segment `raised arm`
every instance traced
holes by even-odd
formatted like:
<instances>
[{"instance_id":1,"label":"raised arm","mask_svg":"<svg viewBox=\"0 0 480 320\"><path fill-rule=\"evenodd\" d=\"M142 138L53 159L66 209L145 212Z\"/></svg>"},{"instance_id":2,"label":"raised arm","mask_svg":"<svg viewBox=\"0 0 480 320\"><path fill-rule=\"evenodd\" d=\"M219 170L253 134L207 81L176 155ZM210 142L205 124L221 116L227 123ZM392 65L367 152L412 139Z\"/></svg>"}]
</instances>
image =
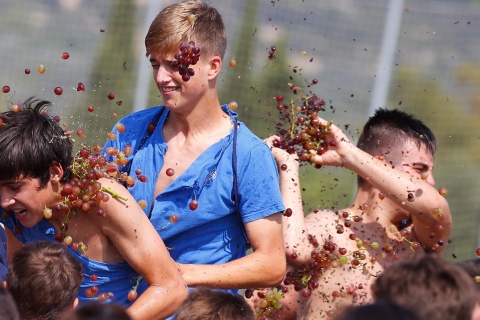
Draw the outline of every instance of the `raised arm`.
<instances>
[{"instance_id":1,"label":"raised arm","mask_svg":"<svg viewBox=\"0 0 480 320\"><path fill-rule=\"evenodd\" d=\"M330 124L326 136L327 141L334 141L324 155L312 154L309 160L314 163L322 165L342 166L356 173L398 205L410 213L413 221L414 231L420 243L428 250L434 249L438 252L442 252L444 246L438 244L440 240L446 245L451 231L452 222L450 210L446 200L433 185L429 184L427 180L422 179L422 171L409 164L403 164L395 166L377 157L371 155L356 147L337 126ZM436 232L438 224L443 227L443 231ZM438 216L439 211L443 215L439 220ZM326 126L328 122L322 119Z\"/></svg>"},{"instance_id":2,"label":"raised arm","mask_svg":"<svg viewBox=\"0 0 480 320\"><path fill-rule=\"evenodd\" d=\"M101 222L102 231L111 241L122 256L144 279L148 285L147 290L142 294L138 298L128 310L129 314L135 319L163 319L173 314L187 295L187 286L176 266L162 240L142 210L125 188L116 182L108 179L101 179L102 186L110 188L128 200L111 199L101 204L106 213Z\"/></svg>"},{"instance_id":3,"label":"raised arm","mask_svg":"<svg viewBox=\"0 0 480 320\"><path fill-rule=\"evenodd\" d=\"M281 213L277 213L270 216L251 222L245 224L245 228L253 250L251 254L224 264L207 265L203 264L187 264L179 265L183 276L189 286L205 286L224 289L233 288L252 288L276 286L281 282L285 274L286 266L284 251L283 246L281 219Z\"/></svg>"},{"instance_id":4,"label":"raised arm","mask_svg":"<svg viewBox=\"0 0 480 320\"><path fill-rule=\"evenodd\" d=\"M286 208L286 212L282 217L282 223L285 251L288 263L295 266L307 262L310 258L310 254L313 248L309 243L308 238L308 232L306 228L301 193L299 173L299 160L296 154L290 154L283 150L273 146L275 141L281 138L277 136L272 136L264 140L269 146L279 169L279 176L280 190L282 195L282 199Z\"/></svg>"}]
</instances>

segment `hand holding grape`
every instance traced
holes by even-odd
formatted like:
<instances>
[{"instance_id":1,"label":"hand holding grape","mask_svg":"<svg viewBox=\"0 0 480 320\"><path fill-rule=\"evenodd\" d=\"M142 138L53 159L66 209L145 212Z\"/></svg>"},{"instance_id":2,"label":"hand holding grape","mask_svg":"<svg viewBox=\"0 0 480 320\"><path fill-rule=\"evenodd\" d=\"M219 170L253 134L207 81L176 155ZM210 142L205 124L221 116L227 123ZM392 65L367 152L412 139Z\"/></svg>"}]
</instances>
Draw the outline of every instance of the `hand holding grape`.
<instances>
[{"instance_id":1,"label":"hand holding grape","mask_svg":"<svg viewBox=\"0 0 480 320\"><path fill-rule=\"evenodd\" d=\"M318 119L325 128L325 136L324 141L328 144L327 148L320 149L315 152L310 151L310 155L305 159L319 166L344 166L348 161L348 155L357 148L350 142L348 137L344 134L342 130L335 125L319 117Z\"/></svg>"},{"instance_id":2,"label":"hand holding grape","mask_svg":"<svg viewBox=\"0 0 480 320\"><path fill-rule=\"evenodd\" d=\"M282 140L281 136L273 135L264 140L267 145L269 146L279 168L284 171L288 168L297 168L298 170L299 164L299 159L296 153L291 154L284 150L279 147L280 143Z\"/></svg>"}]
</instances>

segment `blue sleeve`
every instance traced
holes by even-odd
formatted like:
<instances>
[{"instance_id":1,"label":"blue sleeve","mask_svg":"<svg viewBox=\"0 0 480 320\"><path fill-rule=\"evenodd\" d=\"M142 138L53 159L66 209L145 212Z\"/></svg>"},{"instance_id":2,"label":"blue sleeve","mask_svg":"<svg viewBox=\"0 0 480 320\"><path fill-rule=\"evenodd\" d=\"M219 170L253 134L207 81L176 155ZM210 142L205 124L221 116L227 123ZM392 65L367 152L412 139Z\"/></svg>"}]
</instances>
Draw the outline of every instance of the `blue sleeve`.
<instances>
[{"instance_id":1,"label":"blue sleeve","mask_svg":"<svg viewBox=\"0 0 480 320\"><path fill-rule=\"evenodd\" d=\"M258 139L256 145L250 149L247 153L239 156L238 175L240 206L240 210L244 224L285 210L280 191L277 166L273 157L267 145Z\"/></svg>"},{"instance_id":2,"label":"blue sleeve","mask_svg":"<svg viewBox=\"0 0 480 320\"><path fill-rule=\"evenodd\" d=\"M1 226L0 229L0 278L3 282L6 278L8 265L6 247L6 234L5 230L3 226Z\"/></svg>"}]
</instances>

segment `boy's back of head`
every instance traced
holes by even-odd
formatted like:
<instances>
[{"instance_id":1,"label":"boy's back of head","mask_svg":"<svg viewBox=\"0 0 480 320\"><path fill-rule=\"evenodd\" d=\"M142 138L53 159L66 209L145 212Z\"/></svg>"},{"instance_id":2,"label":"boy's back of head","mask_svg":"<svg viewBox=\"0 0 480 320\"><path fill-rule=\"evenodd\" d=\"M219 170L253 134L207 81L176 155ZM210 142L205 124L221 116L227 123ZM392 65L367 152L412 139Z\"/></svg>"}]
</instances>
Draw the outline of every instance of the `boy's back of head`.
<instances>
[{"instance_id":1,"label":"boy's back of head","mask_svg":"<svg viewBox=\"0 0 480 320\"><path fill-rule=\"evenodd\" d=\"M118 305L112 304L105 304L99 303L97 304L92 304L86 305L76 309L66 320L131 320L131 318L125 309Z\"/></svg>"},{"instance_id":2,"label":"boy's back of head","mask_svg":"<svg viewBox=\"0 0 480 320\"><path fill-rule=\"evenodd\" d=\"M253 310L241 295L234 295L230 293L222 291L217 291L205 288L197 288L189 293L188 297L183 303L174 319L177 320L254 320L255 316Z\"/></svg>"},{"instance_id":3,"label":"boy's back of head","mask_svg":"<svg viewBox=\"0 0 480 320\"><path fill-rule=\"evenodd\" d=\"M64 245L56 242L38 241L25 244L13 254L13 258L8 267L7 286L17 306L22 319L50 320L59 319L63 313L73 308L83 276L81 263L68 252Z\"/></svg>"},{"instance_id":4,"label":"boy's back of head","mask_svg":"<svg viewBox=\"0 0 480 320\"><path fill-rule=\"evenodd\" d=\"M416 313L423 319L434 319L439 320L443 319L470 320L477 301L474 283L467 273L458 266L447 262L435 254L415 256L411 259L401 261L391 265L378 277L372 287L373 296L375 300L386 299L408 308Z\"/></svg>"}]
</instances>

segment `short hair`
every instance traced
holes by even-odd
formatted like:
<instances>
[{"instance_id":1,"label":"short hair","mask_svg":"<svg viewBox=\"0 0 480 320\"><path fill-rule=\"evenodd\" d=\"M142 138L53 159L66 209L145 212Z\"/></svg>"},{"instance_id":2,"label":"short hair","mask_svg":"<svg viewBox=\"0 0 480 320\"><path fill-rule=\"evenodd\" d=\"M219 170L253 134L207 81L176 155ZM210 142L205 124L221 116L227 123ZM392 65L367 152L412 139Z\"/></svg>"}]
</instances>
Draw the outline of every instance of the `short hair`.
<instances>
[{"instance_id":1,"label":"short hair","mask_svg":"<svg viewBox=\"0 0 480 320\"><path fill-rule=\"evenodd\" d=\"M389 152L402 145L409 140L413 141L418 147L423 146L434 155L437 149L437 142L434 134L423 122L412 115L397 109L388 110L384 108L380 108L375 111L373 116L366 122L357 143L358 148L373 156L383 155L388 159ZM361 184L365 183L365 180L359 177L358 182ZM397 159L389 159L394 161Z\"/></svg>"},{"instance_id":2,"label":"short hair","mask_svg":"<svg viewBox=\"0 0 480 320\"><path fill-rule=\"evenodd\" d=\"M337 320L382 320L386 319L391 320L420 320L420 318L413 312L407 308L399 305L391 301L385 300L381 300L365 305L360 305L352 306L347 309L334 318Z\"/></svg>"},{"instance_id":3,"label":"short hair","mask_svg":"<svg viewBox=\"0 0 480 320\"><path fill-rule=\"evenodd\" d=\"M31 97L21 105L20 111L7 111L0 114L0 119L2 123L0 127L0 148L2 156L0 158L0 181L14 180L22 175L33 178L40 178L40 187L44 188L50 177L50 166L54 163L60 164L64 171L63 182L68 181L71 174L67 167L71 164L73 146L71 141L65 135L64 131L53 118L49 117L44 109L52 104L48 101L42 100L35 100Z\"/></svg>"},{"instance_id":4,"label":"short hair","mask_svg":"<svg viewBox=\"0 0 480 320\"><path fill-rule=\"evenodd\" d=\"M463 269L475 280L476 277L480 277L480 258L471 258L473 259L464 260L456 263L457 265ZM480 300L480 282L474 281L476 289Z\"/></svg>"},{"instance_id":5,"label":"short hair","mask_svg":"<svg viewBox=\"0 0 480 320\"><path fill-rule=\"evenodd\" d=\"M401 261L391 265L378 277L372 286L374 300L387 299L408 308L424 319L443 319L470 320L477 300L473 279L463 270L455 264L444 261L441 257L435 254L425 254Z\"/></svg>"},{"instance_id":6,"label":"short hair","mask_svg":"<svg viewBox=\"0 0 480 320\"><path fill-rule=\"evenodd\" d=\"M73 313L68 319L73 320L130 320L132 319L129 315L125 309L118 305L114 304L92 303L94 304L89 304L76 309Z\"/></svg>"},{"instance_id":7,"label":"short hair","mask_svg":"<svg viewBox=\"0 0 480 320\"><path fill-rule=\"evenodd\" d=\"M7 279L7 287L17 305L19 312L23 319L49 320L59 319L65 311L72 307L77 296L80 285L83 279L82 265L73 255L69 253L64 245L54 241L35 241L24 245L14 253L12 260L9 264Z\"/></svg>"},{"instance_id":8,"label":"short hair","mask_svg":"<svg viewBox=\"0 0 480 320\"><path fill-rule=\"evenodd\" d=\"M165 55L172 54L178 51L181 43L193 41L201 49L200 58L218 55L223 59L226 50L227 42L226 31L223 20L219 12L213 7L201 1L194 0L190 0L173 4L163 9L152 22L145 38L146 56L157 55Z\"/></svg>"},{"instance_id":9,"label":"short hair","mask_svg":"<svg viewBox=\"0 0 480 320\"><path fill-rule=\"evenodd\" d=\"M19 320L19 314L15 303L11 295L5 288L2 283L1 285L0 283L0 303L1 309L0 316L0 320Z\"/></svg>"},{"instance_id":10,"label":"short hair","mask_svg":"<svg viewBox=\"0 0 480 320\"><path fill-rule=\"evenodd\" d=\"M229 292L213 290L205 288L197 288L189 293L188 297L182 304L174 319L179 320L255 320L255 315L253 310L248 304L242 296L229 293Z\"/></svg>"}]
</instances>

